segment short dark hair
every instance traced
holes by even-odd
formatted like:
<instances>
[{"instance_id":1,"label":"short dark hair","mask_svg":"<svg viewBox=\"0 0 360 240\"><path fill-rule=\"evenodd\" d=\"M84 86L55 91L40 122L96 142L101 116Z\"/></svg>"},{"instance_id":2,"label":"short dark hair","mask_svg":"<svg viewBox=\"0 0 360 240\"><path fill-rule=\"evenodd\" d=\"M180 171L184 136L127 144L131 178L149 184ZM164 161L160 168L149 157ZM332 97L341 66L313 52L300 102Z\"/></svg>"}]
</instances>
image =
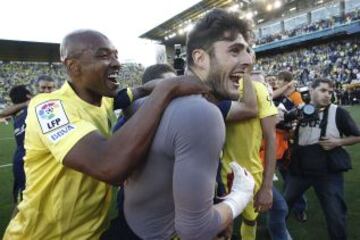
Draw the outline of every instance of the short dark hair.
<instances>
[{"instance_id":1,"label":"short dark hair","mask_svg":"<svg viewBox=\"0 0 360 240\"><path fill-rule=\"evenodd\" d=\"M187 38L186 44L187 50L187 62L188 66L192 66L194 63L192 57L192 52L196 49L202 49L206 51L210 51L214 42L224 40L232 41L236 39L238 33L242 34L245 40L248 41L250 33L250 25L245 21L240 19L236 14L227 12L221 9L214 9L207 14L195 24L194 28L188 33ZM226 32L230 32L229 38L224 35Z\"/></svg>"},{"instance_id":2,"label":"short dark hair","mask_svg":"<svg viewBox=\"0 0 360 240\"><path fill-rule=\"evenodd\" d=\"M176 74L175 70L170 65L166 64L155 64L146 68L143 74L142 79L142 83L144 84L152 80L161 78L162 77L161 75L165 73L171 72L175 74Z\"/></svg>"},{"instance_id":3,"label":"short dark hair","mask_svg":"<svg viewBox=\"0 0 360 240\"><path fill-rule=\"evenodd\" d=\"M293 74L291 72L287 71L283 71L279 72L277 77L279 78L277 79L282 79L286 82L291 82L293 79Z\"/></svg>"},{"instance_id":4,"label":"short dark hair","mask_svg":"<svg viewBox=\"0 0 360 240\"><path fill-rule=\"evenodd\" d=\"M55 81L51 76L43 74L44 75L40 75L37 79L36 82L38 85L40 81L44 81L55 82Z\"/></svg>"},{"instance_id":5,"label":"short dark hair","mask_svg":"<svg viewBox=\"0 0 360 240\"><path fill-rule=\"evenodd\" d=\"M31 92L27 89L25 85L19 85L12 88L11 89L9 93L10 98L13 103L16 104L25 102L29 100L28 96L26 95L31 95Z\"/></svg>"},{"instance_id":6,"label":"short dark hair","mask_svg":"<svg viewBox=\"0 0 360 240\"><path fill-rule=\"evenodd\" d=\"M314 89L316 88L322 83L328 84L331 88L334 88L335 86L334 82L328 79L324 78L320 78L313 80L311 84L311 88Z\"/></svg>"}]
</instances>

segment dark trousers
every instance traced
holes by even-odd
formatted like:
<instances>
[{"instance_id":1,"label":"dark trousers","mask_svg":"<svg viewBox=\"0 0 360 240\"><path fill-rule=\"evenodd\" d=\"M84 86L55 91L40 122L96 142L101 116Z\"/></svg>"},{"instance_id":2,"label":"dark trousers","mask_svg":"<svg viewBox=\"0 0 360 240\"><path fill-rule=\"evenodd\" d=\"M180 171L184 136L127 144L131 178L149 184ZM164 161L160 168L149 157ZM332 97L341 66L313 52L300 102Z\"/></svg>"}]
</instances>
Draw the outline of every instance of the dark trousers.
<instances>
[{"instance_id":1,"label":"dark trousers","mask_svg":"<svg viewBox=\"0 0 360 240\"><path fill-rule=\"evenodd\" d=\"M343 197L344 193L344 182L342 173L329 173L323 176L294 176L289 174L284 196L290 210L291 210L295 202L305 191L311 187L313 187L318 198L325 216L328 231L329 235L329 239L335 240L340 240L347 239L346 228L346 220L347 208Z\"/></svg>"},{"instance_id":2,"label":"dark trousers","mask_svg":"<svg viewBox=\"0 0 360 240\"><path fill-rule=\"evenodd\" d=\"M286 223L286 217L288 213L288 207L284 198L281 194L276 188L277 187L273 187L273 204L267 215L268 219L267 218L268 222L267 225L271 238L271 239L280 240L288 240L290 235L287 228Z\"/></svg>"},{"instance_id":3,"label":"dark trousers","mask_svg":"<svg viewBox=\"0 0 360 240\"><path fill-rule=\"evenodd\" d=\"M304 194L302 194L294 203L292 210L293 213L300 213L305 211L307 207L307 200ZM277 166L282 177L284 182L284 190L286 189L288 182L288 178L289 172L287 168L287 167L284 166L284 160L278 160L277 162Z\"/></svg>"}]
</instances>

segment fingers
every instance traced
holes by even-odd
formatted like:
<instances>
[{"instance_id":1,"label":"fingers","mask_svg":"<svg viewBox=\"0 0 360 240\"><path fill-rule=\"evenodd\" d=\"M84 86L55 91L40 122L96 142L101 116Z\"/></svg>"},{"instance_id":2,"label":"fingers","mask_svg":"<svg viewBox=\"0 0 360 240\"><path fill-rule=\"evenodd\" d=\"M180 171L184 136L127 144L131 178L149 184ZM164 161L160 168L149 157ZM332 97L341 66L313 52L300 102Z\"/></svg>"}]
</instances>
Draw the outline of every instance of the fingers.
<instances>
[{"instance_id":1,"label":"fingers","mask_svg":"<svg viewBox=\"0 0 360 240\"><path fill-rule=\"evenodd\" d=\"M251 174L249 173L248 173L246 169L242 168L239 164L234 161L233 161L229 164L231 168L234 173L234 175L241 176L248 176Z\"/></svg>"},{"instance_id":2,"label":"fingers","mask_svg":"<svg viewBox=\"0 0 360 240\"><path fill-rule=\"evenodd\" d=\"M229 164L234 174L234 178L233 185L231 189L233 191L237 191L240 189L247 189L247 191L252 191L254 190L255 182L252 176L246 169L241 167L239 164L234 161Z\"/></svg>"},{"instance_id":3,"label":"fingers","mask_svg":"<svg viewBox=\"0 0 360 240\"><path fill-rule=\"evenodd\" d=\"M255 201L254 203L254 207L256 212L260 212L261 213L266 212L272 207L272 203L259 203L259 201Z\"/></svg>"}]
</instances>

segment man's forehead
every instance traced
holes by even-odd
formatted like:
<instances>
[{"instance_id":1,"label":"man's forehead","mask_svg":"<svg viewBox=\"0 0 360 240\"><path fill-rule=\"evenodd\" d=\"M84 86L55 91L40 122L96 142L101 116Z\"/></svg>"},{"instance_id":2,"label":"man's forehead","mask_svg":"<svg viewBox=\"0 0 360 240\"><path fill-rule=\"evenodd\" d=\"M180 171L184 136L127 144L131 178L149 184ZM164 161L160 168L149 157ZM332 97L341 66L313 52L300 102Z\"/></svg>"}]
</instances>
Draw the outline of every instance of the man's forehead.
<instances>
[{"instance_id":1,"label":"man's forehead","mask_svg":"<svg viewBox=\"0 0 360 240\"><path fill-rule=\"evenodd\" d=\"M231 32L225 32L224 35L223 39L220 40L215 42L214 45L224 45L228 47L237 46L235 45L240 45L246 47L250 46L249 45L241 33L237 33L234 35L233 36ZM234 37L235 35L235 39Z\"/></svg>"},{"instance_id":2,"label":"man's forehead","mask_svg":"<svg viewBox=\"0 0 360 240\"><path fill-rule=\"evenodd\" d=\"M45 80L39 80L38 84L39 82L39 85L44 84L54 84L54 81L50 81L43 79Z\"/></svg>"},{"instance_id":3,"label":"man's forehead","mask_svg":"<svg viewBox=\"0 0 360 240\"><path fill-rule=\"evenodd\" d=\"M74 42L74 46L77 51L83 51L90 50L95 51L95 52L103 49L104 50L116 50L113 44L105 36L98 34L88 34L90 35L86 35L83 37L78 39Z\"/></svg>"},{"instance_id":4,"label":"man's forehead","mask_svg":"<svg viewBox=\"0 0 360 240\"><path fill-rule=\"evenodd\" d=\"M248 44L244 37L242 33L238 32L225 31L223 36L224 38L224 40L226 40L230 42L236 42L243 43L247 45ZM234 40L232 40L233 38ZM235 36L235 39L234 38Z\"/></svg>"},{"instance_id":5,"label":"man's forehead","mask_svg":"<svg viewBox=\"0 0 360 240\"><path fill-rule=\"evenodd\" d=\"M330 86L330 84L321 82L317 88L318 89L333 90L333 87Z\"/></svg>"}]
</instances>

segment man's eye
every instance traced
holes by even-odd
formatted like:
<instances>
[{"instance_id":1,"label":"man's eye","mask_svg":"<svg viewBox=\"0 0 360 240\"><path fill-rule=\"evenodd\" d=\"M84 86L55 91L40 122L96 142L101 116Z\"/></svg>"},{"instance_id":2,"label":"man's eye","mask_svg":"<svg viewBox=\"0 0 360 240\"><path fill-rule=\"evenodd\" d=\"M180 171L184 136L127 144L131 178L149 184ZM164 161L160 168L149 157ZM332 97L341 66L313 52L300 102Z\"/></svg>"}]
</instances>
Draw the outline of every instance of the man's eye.
<instances>
[{"instance_id":1,"label":"man's eye","mask_svg":"<svg viewBox=\"0 0 360 240\"><path fill-rule=\"evenodd\" d=\"M232 53L239 53L240 51L240 49L238 48L234 48L230 50Z\"/></svg>"}]
</instances>

